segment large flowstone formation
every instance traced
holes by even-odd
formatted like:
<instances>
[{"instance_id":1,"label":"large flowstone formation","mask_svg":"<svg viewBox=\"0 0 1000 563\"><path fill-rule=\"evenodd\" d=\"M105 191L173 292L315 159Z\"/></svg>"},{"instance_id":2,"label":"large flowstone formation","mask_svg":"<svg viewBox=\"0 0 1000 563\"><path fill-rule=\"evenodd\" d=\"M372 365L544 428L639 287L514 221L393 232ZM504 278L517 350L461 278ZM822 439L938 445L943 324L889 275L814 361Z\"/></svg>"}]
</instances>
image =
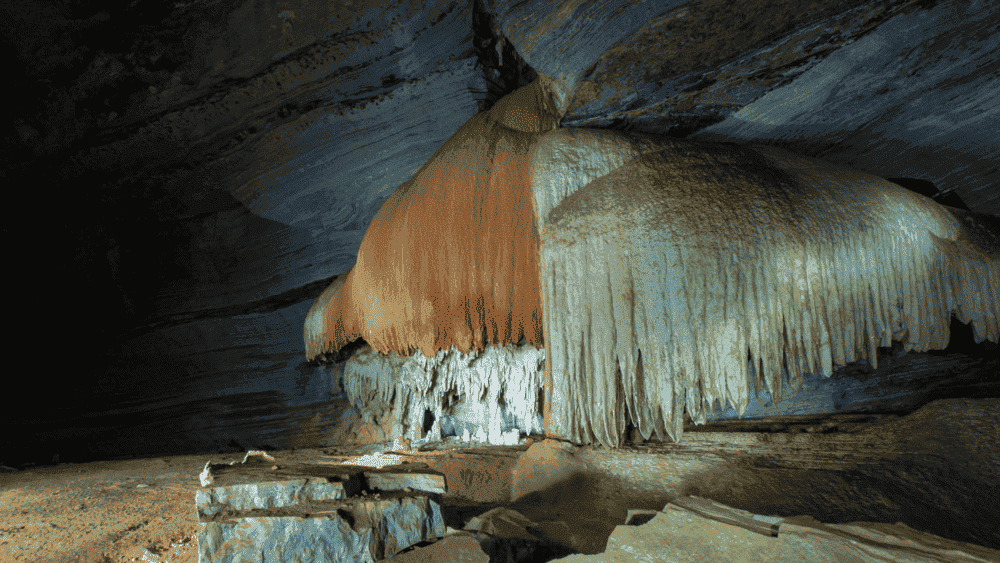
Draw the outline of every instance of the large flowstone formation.
<instances>
[{"instance_id":1,"label":"large flowstone formation","mask_svg":"<svg viewBox=\"0 0 1000 563\"><path fill-rule=\"evenodd\" d=\"M14 111L0 137L9 209L38 218L5 224L25 288L14 350L43 362L26 377L13 370L0 452L0 562L338 560L433 563L663 560L1000 561L1000 365L997 292L1000 236L1000 3L983 0L759 0L428 0L126 0L16 0L0 8ZM82 371L52 360L86 357Z\"/></svg>"},{"instance_id":2,"label":"large flowstone formation","mask_svg":"<svg viewBox=\"0 0 1000 563\"><path fill-rule=\"evenodd\" d=\"M785 382L798 390L804 373L831 375L835 366L863 360L877 367L876 349L900 341L906 350L942 349L948 344L951 315L973 326L976 340L998 340L1000 259L971 244L960 222L941 205L879 178L770 147L714 145L561 128L544 137L535 153L534 184L540 225L546 350L551 372L551 406L545 423L575 442L617 445L624 433L626 412L643 435L681 439L683 408L700 424L708 412L731 405L742 415L752 389L764 387L779 402ZM579 181L570 173L591 160L608 167L593 166Z\"/></svg>"},{"instance_id":3,"label":"large flowstone formation","mask_svg":"<svg viewBox=\"0 0 1000 563\"><path fill-rule=\"evenodd\" d=\"M945 348L952 315L973 327L976 341L1000 339L1000 257L969 217L875 176L771 147L696 143L610 131L556 128L565 103L559 81L543 75L468 121L378 212L363 240L356 265L317 299L306 320L305 339L309 359L336 352L361 337L378 353L412 358L382 360L370 355L349 363L345 383L367 419L392 410L395 434L422 435L425 411L441 419L443 395L462 389L494 403L508 387L524 400L514 417L529 427L536 373L509 350L501 353L490 374L506 374L489 385L479 369L454 370L459 360L440 351L471 352L522 340L545 349L542 410L546 434L580 443L621 444L628 420L644 435L681 440L684 410L698 423L712 410L730 405L743 415L751 391L764 387L777 402L785 385L800 388L804 372L830 376L835 366L861 360L877 364L876 348L901 342L907 351Z\"/></svg>"}]
</instances>

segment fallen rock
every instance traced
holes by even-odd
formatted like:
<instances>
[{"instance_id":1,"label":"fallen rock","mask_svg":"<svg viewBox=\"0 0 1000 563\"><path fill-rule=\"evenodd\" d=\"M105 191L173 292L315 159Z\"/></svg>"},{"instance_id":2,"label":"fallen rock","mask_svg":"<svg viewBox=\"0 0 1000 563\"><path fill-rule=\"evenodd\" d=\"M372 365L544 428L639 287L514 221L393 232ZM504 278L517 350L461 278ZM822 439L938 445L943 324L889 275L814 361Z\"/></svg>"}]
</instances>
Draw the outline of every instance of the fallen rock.
<instances>
[{"instance_id":1,"label":"fallen rock","mask_svg":"<svg viewBox=\"0 0 1000 563\"><path fill-rule=\"evenodd\" d=\"M537 561L548 561L556 557L570 554L575 552L574 548L563 541L570 533L565 521L549 521L537 523L515 510L505 507L497 507L469 520L465 526L465 531L475 532L475 536L484 552L489 555L491 563L529 563Z\"/></svg>"},{"instance_id":2,"label":"fallen rock","mask_svg":"<svg viewBox=\"0 0 1000 563\"><path fill-rule=\"evenodd\" d=\"M444 476L429 469L426 464L411 464L375 469L353 465L313 464L277 464L271 456L247 454L243 462L213 466L210 461L201 475L203 486L195 495L200 525L198 547L200 563L234 563L246 560L271 560L290 562L321 560L371 562L384 559L416 544L443 536L446 531L440 506L419 491L446 493Z\"/></svg>"},{"instance_id":3,"label":"fallen rock","mask_svg":"<svg viewBox=\"0 0 1000 563\"><path fill-rule=\"evenodd\" d=\"M946 539L915 530L901 523L887 524L860 522L845 524L824 524L808 516L779 518L755 515L704 499L690 496L679 498L668 504L647 523L637 526L619 525L608 539L606 552L594 555L572 555L554 560L565 563L606 562L662 562L679 563L711 561L732 563L760 561L798 563L837 561L953 562L957 563L999 561L1000 551Z\"/></svg>"},{"instance_id":4,"label":"fallen rock","mask_svg":"<svg viewBox=\"0 0 1000 563\"><path fill-rule=\"evenodd\" d=\"M247 560L272 560L286 562L302 562L319 560L373 562L391 556L412 545L444 534L445 529L439 506L433 501L421 496L396 495L382 499L349 499L345 501L265 510L239 511L224 519L202 521L199 539L199 562L204 563L235 563Z\"/></svg>"},{"instance_id":5,"label":"fallen rock","mask_svg":"<svg viewBox=\"0 0 1000 563\"><path fill-rule=\"evenodd\" d=\"M511 499L516 500L532 492L543 490L553 484L564 480L574 474L585 470L586 466L574 457L573 446L565 442L549 439L538 442L532 443L527 450L518 460L511 472L512 490Z\"/></svg>"},{"instance_id":6,"label":"fallen rock","mask_svg":"<svg viewBox=\"0 0 1000 563\"><path fill-rule=\"evenodd\" d=\"M491 559L482 549L478 541L472 535L456 534L444 538L426 547L420 547L408 552L398 554L386 560L387 563L488 563Z\"/></svg>"},{"instance_id":7,"label":"fallen rock","mask_svg":"<svg viewBox=\"0 0 1000 563\"><path fill-rule=\"evenodd\" d=\"M518 538L530 540L538 539L526 530L536 524L517 511L504 507L497 507L471 519L465 526L465 530L480 532L502 538Z\"/></svg>"}]
</instances>

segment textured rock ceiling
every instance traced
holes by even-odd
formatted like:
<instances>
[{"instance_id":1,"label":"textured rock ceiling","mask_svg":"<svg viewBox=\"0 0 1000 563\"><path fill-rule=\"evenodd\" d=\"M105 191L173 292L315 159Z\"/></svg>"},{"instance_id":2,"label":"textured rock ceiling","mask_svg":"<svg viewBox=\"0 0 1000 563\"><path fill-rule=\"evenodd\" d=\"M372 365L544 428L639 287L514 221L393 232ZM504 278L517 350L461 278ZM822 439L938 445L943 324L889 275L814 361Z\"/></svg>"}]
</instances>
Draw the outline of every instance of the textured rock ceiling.
<instances>
[{"instance_id":1,"label":"textured rock ceiling","mask_svg":"<svg viewBox=\"0 0 1000 563\"><path fill-rule=\"evenodd\" d=\"M306 364L301 326L313 301L332 280L353 266L362 237L380 205L472 116L542 72L566 83L569 105L560 125L652 133L703 140L763 143L885 178L921 179L933 195L958 197L987 224L1000 212L1000 111L1000 10L991 1L791 1L527 2L193 1L136 0L130 3L8 2L2 7L3 37L12 56L8 76L15 109L4 132L3 171L10 194L6 231L28 300L16 299L24 350L36 358L23 403L27 411L8 413L25 457L62 452L64 458L232 448L318 445L340 440L352 414L333 367ZM807 398L807 412L830 412L889 399L896 391L841 372L842 385ZM973 379L956 385L960 396L996 395L995 347L981 346L956 360ZM901 373L929 399L947 390L938 373L914 368ZM931 362L932 355L897 362Z\"/></svg>"}]
</instances>

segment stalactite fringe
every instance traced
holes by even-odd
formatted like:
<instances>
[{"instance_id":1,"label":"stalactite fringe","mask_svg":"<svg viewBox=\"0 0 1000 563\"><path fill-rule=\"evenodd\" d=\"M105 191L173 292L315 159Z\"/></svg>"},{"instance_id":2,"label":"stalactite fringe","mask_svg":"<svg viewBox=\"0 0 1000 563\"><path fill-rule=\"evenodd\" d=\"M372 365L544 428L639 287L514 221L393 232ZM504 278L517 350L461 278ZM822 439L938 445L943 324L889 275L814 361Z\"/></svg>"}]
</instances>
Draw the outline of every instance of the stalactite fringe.
<instances>
[{"instance_id":1,"label":"stalactite fringe","mask_svg":"<svg viewBox=\"0 0 1000 563\"><path fill-rule=\"evenodd\" d=\"M642 137L622 151L622 142L581 130L558 130L545 137L536 153L535 187L540 226L542 287L552 395L546 427L570 441L620 445L627 413L643 435L681 439L684 407L696 422L704 422L707 412L732 405L742 416L749 399L749 364L777 402L785 379L797 391L806 372L830 376L835 365L861 360L877 365L876 348L900 339L908 351L946 347L951 314L974 325L977 340L997 340L1000 261L962 241L962 227L945 209L930 200L873 177L769 147L713 147ZM567 179L584 159L608 163L605 151L628 157L577 183ZM569 153L577 160L560 162Z\"/></svg>"},{"instance_id":2,"label":"stalactite fringe","mask_svg":"<svg viewBox=\"0 0 1000 563\"><path fill-rule=\"evenodd\" d=\"M543 432L538 400L544 366L544 351L523 343L501 347L488 345L483 351L472 350L464 354L454 348L440 351L429 359L419 351L401 359L394 351L384 355L367 346L350 357L344 368L344 387L349 399L363 414L363 422L376 424L391 415L398 425L393 437L404 436L412 440L441 440L441 424L445 417L457 416L459 405L462 412L477 419L463 423L480 426L491 443L498 443L500 433L514 429L526 433ZM432 412L434 423L425 434L423 426L425 411ZM461 403L445 405L446 398L454 395L461 397ZM505 406L499 407L501 397Z\"/></svg>"}]
</instances>

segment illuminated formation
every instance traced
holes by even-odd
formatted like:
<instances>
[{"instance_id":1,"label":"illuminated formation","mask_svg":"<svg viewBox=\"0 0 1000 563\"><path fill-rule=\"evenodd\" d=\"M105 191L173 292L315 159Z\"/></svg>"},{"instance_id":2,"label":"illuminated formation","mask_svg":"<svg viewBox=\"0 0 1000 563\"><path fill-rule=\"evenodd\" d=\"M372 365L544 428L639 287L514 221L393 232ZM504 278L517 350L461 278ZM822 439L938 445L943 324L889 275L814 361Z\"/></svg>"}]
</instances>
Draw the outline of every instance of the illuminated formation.
<instances>
[{"instance_id":1,"label":"illuminated formation","mask_svg":"<svg viewBox=\"0 0 1000 563\"><path fill-rule=\"evenodd\" d=\"M323 309L310 311L305 333L307 356L311 358L324 351L337 350L360 336L378 352L394 351L403 356L418 348L428 357L453 345L462 352L481 348L487 343L509 344L525 340L540 347L542 337L540 296L538 286L538 232L533 214L530 176L530 154L542 133L554 129L559 121L551 95L540 80L500 100L490 111L475 115L453 135L411 179L397 188L377 213L363 239L356 262L337 295L328 295Z\"/></svg>"},{"instance_id":2,"label":"illuminated formation","mask_svg":"<svg viewBox=\"0 0 1000 563\"><path fill-rule=\"evenodd\" d=\"M684 408L696 422L727 402L743 415L753 385L766 387L778 402L784 377L797 389L805 372L831 375L834 366L860 360L876 363L875 349L896 340L917 352L947 346L951 314L973 325L976 340L1000 341L1000 257L971 242L959 220L946 208L882 179L771 147L704 144L608 131L557 128L560 103L558 84L544 76L470 119L378 212L362 243L356 265L317 299L304 326L307 358L335 352L361 336L379 354L360 357L345 372L345 385L356 405L394 414L394 433L421 438L424 412L448 416L443 395L462 388L467 401L481 404L495 428L502 397L527 402L511 409L524 430L536 414L535 389L542 387L545 434L581 443L621 444L627 416L643 435L680 440ZM518 353L489 351L491 371L476 363L479 349L512 347L521 341ZM543 347L544 354L524 356L523 346Z\"/></svg>"},{"instance_id":3,"label":"illuminated formation","mask_svg":"<svg viewBox=\"0 0 1000 563\"><path fill-rule=\"evenodd\" d=\"M344 366L344 385L346 393L362 414L362 423L366 428L381 427L384 435L369 435L370 441L382 441L399 436L420 441L427 421L426 412L431 414L429 436L438 438L445 430L460 436L466 433L484 442L512 445L518 442L519 432L540 433L544 431L538 400L544 365L544 351L527 344L503 346L488 345L483 351L471 350L465 355L453 347L427 359L418 351L401 359L394 351L384 355L369 348L359 349Z\"/></svg>"}]
</instances>

